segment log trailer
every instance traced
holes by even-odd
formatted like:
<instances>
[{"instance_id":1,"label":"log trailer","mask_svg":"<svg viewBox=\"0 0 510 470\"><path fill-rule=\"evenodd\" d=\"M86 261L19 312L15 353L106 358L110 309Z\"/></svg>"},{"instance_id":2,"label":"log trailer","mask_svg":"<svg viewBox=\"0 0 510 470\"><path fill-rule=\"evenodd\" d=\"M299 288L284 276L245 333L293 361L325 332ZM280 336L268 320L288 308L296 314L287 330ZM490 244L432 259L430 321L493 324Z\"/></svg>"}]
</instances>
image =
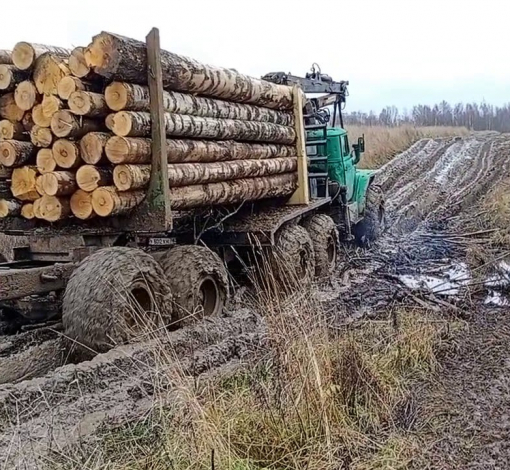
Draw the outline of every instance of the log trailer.
<instances>
[{"instance_id":1,"label":"log trailer","mask_svg":"<svg viewBox=\"0 0 510 470\"><path fill-rule=\"evenodd\" d=\"M66 336L101 353L116 344L128 342L137 331L135 317L140 314L156 325L180 324L189 318L221 314L227 301L229 289L228 272L237 259L255 248L273 250L282 256L301 281L307 282L315 276L326 277L332 274L339 256L338 243L354 240L363 243L375 239L380 230L384 215L383 197L374 182L374 171L356 169L365 145L362 137L350 148L347 133L343 128L341 110L346 99L348 82L337 82L315 70L303 78L283 73L271 73L262 78L267 81L293 86L293 96L298 167L298 185L294 193L288 198L268 198L254 202L241 201L236 205L220 205L179 212L173 211L168 178L159 31L154 28L146 38L152 141L152 159L149 185L145 199L127 215L87 221L67 220L43 226L36 221L14 216L0 220L0 234L28 237L28 245L14 249L14 259L0 264L0 309L4 322L14 321L41 322L61 314ZM329 126L331 105L333 109L333 124L339 119L340 127Z\"/></svg>"}]
</instances>

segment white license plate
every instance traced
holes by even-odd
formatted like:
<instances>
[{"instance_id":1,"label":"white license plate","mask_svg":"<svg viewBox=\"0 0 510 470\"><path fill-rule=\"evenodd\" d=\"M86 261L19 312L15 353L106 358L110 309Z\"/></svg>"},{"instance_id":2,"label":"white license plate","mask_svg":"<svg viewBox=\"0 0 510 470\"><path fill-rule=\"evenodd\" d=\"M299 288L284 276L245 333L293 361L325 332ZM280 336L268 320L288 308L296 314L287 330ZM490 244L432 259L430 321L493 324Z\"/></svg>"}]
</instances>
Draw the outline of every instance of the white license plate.
<instances>
[{"instance_id":1,"label":"white license plate","mask_svg":"<svg viewBox=\"0 0 510 470\"><path fill-rule=\"evenodd\" d=\"M169 246L175 244L175 238L150 238L149 241L149 245L152 246Z\"/></svg>"}]
</instances>

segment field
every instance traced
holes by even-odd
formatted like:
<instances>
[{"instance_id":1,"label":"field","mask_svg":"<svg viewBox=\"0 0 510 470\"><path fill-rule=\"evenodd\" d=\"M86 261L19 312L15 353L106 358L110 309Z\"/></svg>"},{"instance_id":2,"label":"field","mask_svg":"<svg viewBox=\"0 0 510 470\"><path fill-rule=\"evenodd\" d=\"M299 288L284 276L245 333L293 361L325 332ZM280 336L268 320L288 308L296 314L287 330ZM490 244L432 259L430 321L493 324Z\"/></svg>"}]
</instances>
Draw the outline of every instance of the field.
<instances>
[{"instance_id":1,"label":"field","mask_svg":"<svg viewBox=\"0 0 510 470\"><path fill-rule=\"evenodd\" d=\"M239 289L224 317L208 319L166 334L153 332L142 342L117 348L81 362L65 356L59 325L0 338L0 451L2 468L155 469L341 469L506 468L510 457L507 409L510 404L510 316L505 306L508 284L509 229L510 139L494 132L466 135L466 130L450 129L442 139L432 130L366 130L367 148L379 148L378 159L367 151L364 164L367 168L384 163L377 178L386 195L387 230L370 250L346 246L336 276L329 282L304 289L296 287L291 275L287 281L294 294L286 297L272 282ZM419 138L427 131L431 137Z\"/></svg>"}]
</instances>

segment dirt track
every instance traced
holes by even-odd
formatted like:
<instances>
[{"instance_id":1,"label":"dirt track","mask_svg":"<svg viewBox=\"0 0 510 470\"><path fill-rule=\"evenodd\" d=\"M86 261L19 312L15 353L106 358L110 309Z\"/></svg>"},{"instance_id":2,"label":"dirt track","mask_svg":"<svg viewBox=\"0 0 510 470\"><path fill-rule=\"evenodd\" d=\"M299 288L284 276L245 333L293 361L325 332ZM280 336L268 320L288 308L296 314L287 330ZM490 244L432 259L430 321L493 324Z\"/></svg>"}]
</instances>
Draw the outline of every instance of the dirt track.
<instances>
[{"instance_id":1,"label":"dirt track","mask_svg":"<svg viewBox=\"0 0 510 470\"><path fill-rule=\"evenodd\" d=\"M57 451L77 442L84 436L90 436L101 424L124 419L141 414L150 407L159 392L152 385L159 382L162 390L168 389L168 377L178 377L182 372L196 376L234 364L260 347L264 340L264 324L261 318L247 310L240 309L228 315L171 333L162 340L164 348L182 360L182 370L163 374L155 380L154 374L155 352L162 343L119 347L90 361L60 367L65 358L58 354L40 370L43 377L0 386L0 468L37 468L37 462L47 453L48 447ZM409 295L410 291L403 285L402 276L423 275L434 271L445 284L448 272L459 263L463 251L457 244L437 235L459 229L459 216L468 217L473 206L486 191L503 178L510 176L510 138L493 133L483 133L457 140L422 140L381 169L379 180L387 196L388 227L386 233L368 255L350 253L346 265L342 266L342 278L321 291L321 298L337 322L346 320L338 313L347 310L354 316L376 315L378 310ZM23 337L0 337L0 371L21 367L46 345L55 345L60 340L58 331L46 330L42 332L26 332ZM438 308L445 308L445 303L454 309L462 306L455 296L446 299L438 293L426 299ZM444 448L438 448L436 455L439 464L432 468L457 468L440 459ZM498 362L510 364L510 352L508 347ZM481 429L485 423L487 406L478 406L481 414ZM482 332L471 337L476 345L485 340ZM509 404L508 386L501 402ZM461 362L453 357L452 371ZM432 397L426 394L423 398L424 404ZM0 377L0 383L7 382L7 376ZM452 378L452 387L461 385ZM473 468L507 468L478 466ZM506 457L501 450L498 459Z\"/></svg>"}]
</instances>

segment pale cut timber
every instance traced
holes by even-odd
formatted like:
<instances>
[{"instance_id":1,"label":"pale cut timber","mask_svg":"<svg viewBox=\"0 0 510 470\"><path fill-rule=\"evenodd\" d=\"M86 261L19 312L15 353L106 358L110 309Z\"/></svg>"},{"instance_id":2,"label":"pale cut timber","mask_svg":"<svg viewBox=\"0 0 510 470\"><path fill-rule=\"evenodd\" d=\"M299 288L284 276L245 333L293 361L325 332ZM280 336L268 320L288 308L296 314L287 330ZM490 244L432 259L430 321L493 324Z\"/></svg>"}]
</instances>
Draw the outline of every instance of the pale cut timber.
<instances>
[{"instance_id":1,"label":"pale cut timber","mask_svg":"<svg viewBox=\"0 0 510 470\"><path fill-rule=\"evenodd\" d=\"M57 112L64 107L62 101L56 96L47 94L43 96L41 104L42 108L42 112L46 118L49 118L51 123L51 117ZM45 126L48 127L50 126Z\"/></svg>"},{"instance_id":2,"label":"pale cut timber","mask_svg":"<svg viewBox=\"0 0 510 470\"><path fill-rule=\"evenodd\" d=\"M25 42L18 42L15 46L12 52L12 61L17 68L21 70L28 70L34 67L38 58L44 54L49 53L56 57L67 58L70 54L70 50L64 48Z\"/></svg>"},{"instance_id":3,"label":"pale cut timber","mask_svg":"<svg viewBox=\"0 0 510 470\"><path fill-rule=\"evenodd\" d=\"M105 159L105 147L112 134L97 132L91 132L82 137L79 144L80 146L81 157L85 163L93 165L97 164Z\"/></svg>"},{"instance_id":4,"label":"pale cut timber","mask_svg":"<svg viewBox=\"0 0 510 470\"><path fill-rule=\"evenodd\" d=\"M42 174L51 172L55 170L57 165L55 160L53 156L53 152L52 149L43 148L38 151L36 159L36 163L38 171Z\"/></svg>"},{"instance_id":5,"label":"pale cut timber","mask_svg":"<svg viewBox=\"0 0 510 470\"><path fill-rule=\"evenodd\" d=\"M83 165L78 170L76 174L76 181L79 188L85 191L91 192L101 186L112 185L112 169L105 167L97 167L93 165Z\"/></svg>"},{"instance_id":6,"label":"pale cut timber","mask_svg":"<svg viewBox=\"0 0 510 470\"><path fill-rule=\"evenodd\" d=\"M57 89L59 97L64 100L68 100L72 93L79 91L83 91L98 92L102 91L102 82L89 82L83 81L79 78L72 76L67 76L62 79L59 83Z\"/></svg>"},{"instance_id":7,"label":"pale cut timber","mask_svg":"<svg viewBox=\"0 0 510 470\"><path fill-rule=\"evenodd\" d=\"M103 127L99 121L93 120L88 118L78 117L74 115L68 110L61 110L54 114L51 120L51 131L58 137L66 137L78 139L90 132L101 131Z\"/></svg>"},{"instance_id":8,"label":"pale cut timber","mask_svg":"<svg viewBox=\"0 0 510 470\"><path fill-rule=\"evenodd\" d=\"M0 96L0 115L3 119L7 119L11 121L22 121L25 111L18 107L14 97L14 93L7 93L7 94Z\"/></svg>"},{"instance_id":9,"label":"pale cut timber","mask_svg":"<svg viewBox=\"0 0 510 470\"><path fill-rule=\"evenodd\" d=\"M77 143L66 139L58 139L54 144L52 148L53 157L58 167L64 168L66 169L75 168L81 165L82 161L80 156L80 152L79 147Z\"/></svg>"},{"instance_id":10,"label":"pale cut timber","mask_svg":"<svg viewBox=\"0 0 510 470\"><path fill-rule=\"evenodd\" d=\"M163 107L166 112L172 113L206 117L264 122L288 126L294 126L294 119L292 113L284 111L279 111L253 105L236 103L175 92L163 92ZM133 111L150 112L150 96L148 87L134 84L119 82L113 82L105 88L105 99L109 108L115 111Z\"/></svg>"},{"instance_id":11,"label":"pale cut timber","mask_svg":"<svg viewBox=\"0 0 510 470\"><path fill-rule=\"evenodd\" d=\"M43 186L43 180L42 175L36 177L36 190L40 196L42 196L46 194Z\"/></svg>"},{"instance_id":12,"label":"pale cut timber","mask_svg":"<svg viewBox=\"0 0 510 470\"><path fill-rule=\"evenodd\" d=\"M84 78L91 74L91 68L87 65L84 54L84 47L75 47L71 52L69 59L69 67L72 74L76 77L80 78Z\"/></svg>"},{"instance_id":13,"label":"pale cut timber","mask_svg":"<svg viewBox=\"0 0 510 470\"><path fill-rule=\"evenodd\" d=\"M75 115L94 117L103 117L110 113L110 111L107 105L103 94L83 91L76 91L71 94L68 101L69 108Z\"/></svg>"},{"instance_id":14,"label":"pale cut timber","mask_svg":"<svg viewBox=\"0 0 510 470\"><path fill-rule=\"evenodd\" d=\"M112 131L113 127L113 120L115 116L115 113L109 113L105 118L105 126L108 130Z\"/></svg>"},{"instance_id":15,"label":"pale cut timber","mask_svg":"<svg viewBox=\"0 0 510 470\"><path fill-rule=\"evenodd\" d=\"M53 171L55 172L46 173L40 176L42 188L45 195L54 196L63 196L70 195L77 190L76 178L74 173L69 171Z\"/></svg>"},{"instance_id":16,"label":"pale cut timber","mask_svg":"<svg viewBox=\"0 0 510 470\"><path fill-rule=\"evenodd\" d=\"M164 88L184 92L220 98L231 101L254 104L274 109L292 109L292 88L275 84L247 76L230 69L206 65L189 58L161 50L161 61L163 84ZM93 41L85 51L85 58L88 65L92 67L94 71L108 79L141 84L147 84L147 51L145 43L109 33L103 32L93 38Z\"/></svg>"},{"instance_id":17,"label":"pale cut timber","mask_svg":"<svg viewBox=\"0 0 510 470\"><path fill-rule=\"evenodd\" d=\"M24 111L27 111L33 108L35 104L39 102L41 98L33 82L29 80L25 80L18 84L14 93L15 101L17 106Z\"/></svg>"},{"instance_id":18,"label":"pale cut timber","mask_svg":"<svg viewBox=\"0 0 510 470\"><path fill-rule=\"evenodd\" d=\"M282 197L286 197L293 193L297 186L297 173L287 173L284 174L254 178L236 180L224 182L174 188L170 188L170 203L173 210L181 210L214 205L235 204L269 198Z\"/></svg>"},{"instance_id":19,"label":"pale cut timber","mask_svg":"<svg viewBox=\"0 0 510 470\"><path fill-rule=\"evenodd\" d=\"M70 75L70 70L65 61L61 57L46 53L41 56L36 60L36 64L34 69L33 78L36 88L40 94L50 94L55 95L59 92L57 88L60 81L65 77Z\"/></svg>"},{"instance_id":20,"label":"pale cut timber","mask_svg":"<svg viewBox=\"0 0 510 470\"><path fill-rule=\"evenodd\" d=\"M50 127L51 123L51 117L48 117L43 113L42 104L36 104L32 110L32 117L34 124L43 127Z\"/></svg>"},{"instance_id":21,"label":"pale cut timber","mask_svg":"<svg viewBox=\"0 0 510 470\"><path fill-rule=\"evenodd\" d=\"M27 140L28 136L26 132L22 123L14 121L4 120L0 120L0 140Z\"/></svg>"},{"instance_id":22,"label":"pale cut timber","mask_svg":"<svg viewBox=\"0 0 510 470\"><path fill-rule=\"evenodd\" d=\"M97 188L92 194L92 206L95 213L102 217L106 217L124 214L128 212L142 202L145 197L145 191L140 190L129 192L118 192L116 188L111 186Z\"/></svg>"},{"instance_id":23,"label":"pale cut timber","mask_svg":"<svg viewBox=\"0 0 510 470\"><path fill-rule=\"evenodd\" d=\"M34 201L33 202L33 206L34 214L35 218L42 219L42 217L40 211L41 202L41 198L39 198Z\"/></svg>"},{"instance_id":24,"label":"pale cut timber","mask_svg":"<svg viewBox=\"0 0 510 470\"><path fill-rule=\"evenodd\" d=\"M225 181L294 172L297 168L297 158L278 158L263 160L241 160L229 162L168 164L169 187L177 187ZM116 165L114 169L113 178L114 183L119 191L127 191L146 187L150 181L151 165L127 165Z\"/></svg>"},{"instance_id":25,"label":"pale cut timber","mask_svg":"<svg viewBox=\"0 0 510 470\"><path fill-rule=\"evenodd\" d=\"M39 126L35 124L30 132L31 142L37 147L47 148L51 146L53 139L53 135L50 128Z\"/></svg>"},{"instance_id":26,"label":"pale cut timber","mask_svg":"<svg viewBox=\"0 0 510 470\"><path fill-rule=\"evenodd\" d=\"M50 196L47 195L40 198L38 212L41 218L47 221L51 222L55 222L61 220L65 218L71 213L70 208L70 200L62 197Z\"/></svg>"},{"instance_id":27,"label":"pale cut timber","mask_svg":"<svg viewBox=\"0 0 510 470\"><path fill-rule=\"evenodd\" d=\"M8 50L0 50L0 64L13 65L12 56L12 51Z\"/></svg>"},{"instance_id":28,"label":"pale cut timber","mask_svg":"<svg viewBox=\"0 0 510 470\"><path fill-rule=\"evenodd\" d=\"M70 207L72 212L74 216L82 220L86 220L91 218L96 215L93 210L92 203L92 193L79 189L70 197Z\"/></svg>"},{"instance_id":29,"label":"pale cut timber","mask_svg":"<svg viewBox=\"0 0 510 470\"><path fill-rule=\"evenodd\" d=\"M33 115L32 111L26 111L21 122L26 132L29 133L32 129L35 124L34 120L33 119ZM42 127L46 127L48 126L44 126Z\"/></svg>"},{"instance_id":30,"label":"pale cut timber","mask_svg":"<svg viewBox=\"0 0 510 470\"><path fill-rule=\"evenodd\" d=\"M16 167L25 164L35 153L36 149L32 143L13 140L9 140L0 142L0 163L6 167Z\"/></svg>"},{"instance_id":31,"label":"pale cut timber","mask_svg":"<svg viewBox=\"0 0 510 470\"><path fill-rule=\"evenodd\" d=\"M293 128L270 123L198 117L185 115L164 113L166 136L178 136L191 137L203 139L259 141L285 144L293 144L296 136ZM151 120L150 113L126 111L119 111L113 118L113 131L116 135L124 137L129 136L148 136L151 132Z\"/></svg>"},{"instance_id":32,"label":"pale cut timber","mask_svg":"<svg viewBox=\"0 0 510 470\"><path fill-rule=\"evenodd\" d=\"M0 89L3 92L13 91L17 84L21 82L27 78L27 73L19 70L12 65L0 64Z\"/></svg>"},{"instance_id":33,"label":"pale cut timber","mask_svg":"<svg viewBox=\"0 0 510 470\"><path fill-rule=\"evenodd\" d=\"M8 200L10 199L0 199L0 218L2 218L19 215L21 211L22 207L22 203L14 199Z\"/></svg>"},{"instance_id":34,"label":"pale cut timber","mask_svg":"<svg viewBox=\"0 0 510 470\"><path fill-rule=\"evenodd\" d=\"M280 157L296 157L296 147L286 145L247 143L232 141L216 141L181 139L169 139L166 144L168 163L203 162L208 162L253 159L266 159ZM129 163L151 163L151 140L147 138L125 137L113 136L106 142L105 152L108 159L114 164Z\"/></svg>"},{"instance_id":35,"label":"pale cut timber","mask_svg":"<svg viewBox=\"0 0 510 470\"><path fill-rule=\"evenodd\" d=\"M30 220L35 218L34 207L34 203L24 203L21 209L21 216L25 218L26 219Z\"/></svg>"},{"instance_id":36,"label":"pale cut timber","mask_svg":"<svg viewBox=\"0 0 510 470\"><path fill-rule=\"evenodd\" d=\"M11 191L14 197L23 201L34 201L40 197L40 196L36 189L36 185L37 171L36 167L30 166L25 166L14 169L11 179Z\"/></svg>"}]
</instances>

